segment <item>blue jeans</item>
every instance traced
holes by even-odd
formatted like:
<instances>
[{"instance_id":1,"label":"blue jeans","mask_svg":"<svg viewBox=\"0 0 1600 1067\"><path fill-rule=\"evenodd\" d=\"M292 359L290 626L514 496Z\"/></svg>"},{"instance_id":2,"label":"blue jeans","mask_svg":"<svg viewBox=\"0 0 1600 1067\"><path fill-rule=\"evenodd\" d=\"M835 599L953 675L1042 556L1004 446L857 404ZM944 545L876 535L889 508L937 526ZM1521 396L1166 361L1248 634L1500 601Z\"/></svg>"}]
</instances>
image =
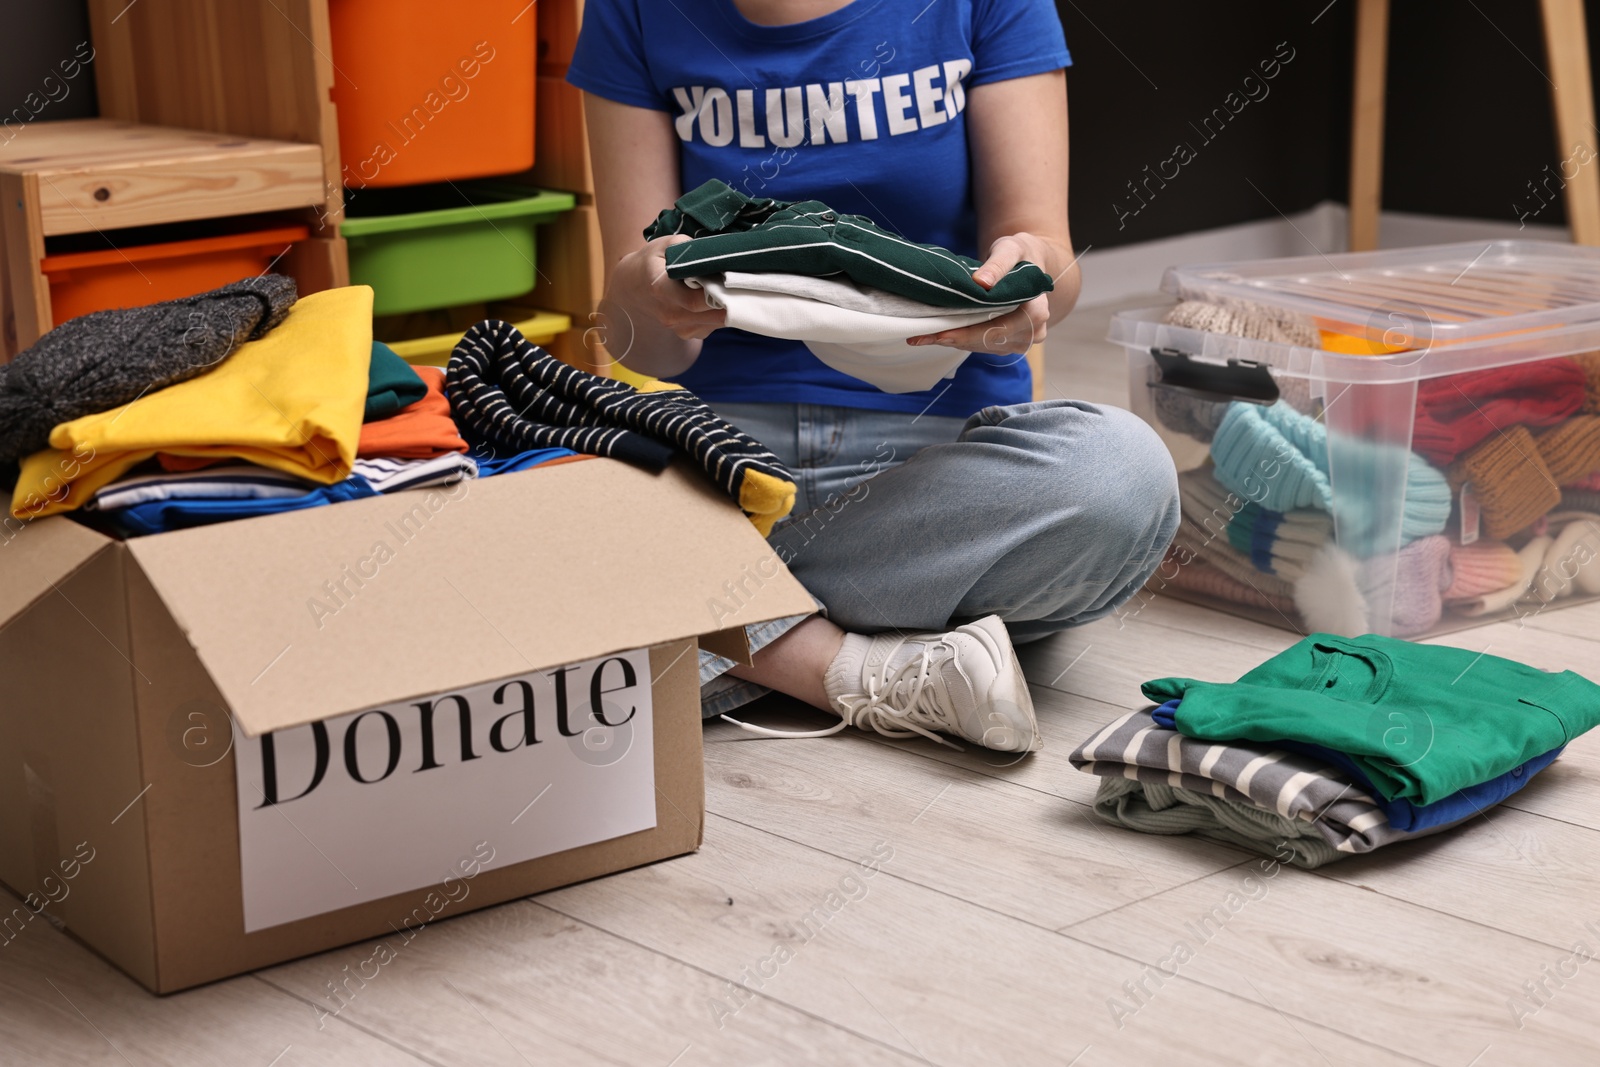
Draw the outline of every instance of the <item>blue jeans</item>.
<instances>
[{"instance_id":1,"label":"blue jeans","mask_svg":"<svg viewBox=\"0 0 1600 1067\"><path fill-rule=\"evenodd\" d=\"M1021 643L1103 617L1132 597L1159 564L1179 522L1176 474L1166 449L1152 429L1127 411L1083 402L1058 400L984 409L967 419L801 404L717 404L717 412L764 443L788 465L798 481L796 507L768 541L833 622L849 632L940 631L993 613L1002 617L1014 642ZM701 653L703 715L714 716L768 692L763 687L726 676L731 661ZM806 617L799 616L749 628L752 649L763 646Z\"/></svg>"}]
</instances>

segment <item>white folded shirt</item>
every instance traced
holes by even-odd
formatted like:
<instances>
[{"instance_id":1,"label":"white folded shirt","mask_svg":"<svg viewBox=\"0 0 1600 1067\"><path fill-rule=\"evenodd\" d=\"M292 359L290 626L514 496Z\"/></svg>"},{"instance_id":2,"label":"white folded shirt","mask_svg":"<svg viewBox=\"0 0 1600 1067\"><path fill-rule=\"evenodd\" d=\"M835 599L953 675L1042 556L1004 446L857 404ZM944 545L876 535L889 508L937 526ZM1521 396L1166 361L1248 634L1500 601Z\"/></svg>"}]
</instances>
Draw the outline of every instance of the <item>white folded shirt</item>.
<instances>
[{"instance_id":1,"label":"white folded shirt","mask_svg":"<svg viewBox=\"0 0 1600 1067\"><path fill-rule=\"evenodd\" d=\"M1017 305L993 306L967 312L924 304L896 294L861 286L842 276L817 277L791 274L730 272L724 275L684 279L704 291L708 306L727 310L727 326L762 335L801 341L826 365L892 393L923 392L954 373L970 352L941 345L908 345L905 339L980 324L1012 311Z\"/></svg>"},{"instance_id":2,"label":"white folded shirt","mask_svg":"<svg viewBox=\"0 0 1600 1067\"><path fill-rule=\"evenodd\" d=\"M409 460L384 457L358 458L353 463L352 474L363 476L378 493L390 493L410 489L450 484L468 478L478 477L477 463L465 454L448 453L434 458Z\"/></svg>"},{"instance_id":3,"label":"white folded shirt","mask_svg":"<svg viewBox=\"0 0 1600 1067\"><path fill-rule=\"evenodd\" d=\"M98 490L84 506L85 510L114 510L160 500L209 499L273 499L299 497L321 487L316 483L251 463L227 463L185 472L164 472L123 478ZM478 475L477 463L464 454L454 453L428 459L357 458L351 472L366 479L375 491L383 493L451 483Z\"/></svg>"},{"instance_id":4,"label":"white folded shirt","mask_svg":"<svg viewBox=\"0 0 1600 1067\"><path fill-rule=\"evenodd\" d=\"M216 465L191 471L157 473L125 477L100 488L84 506L84 510L114 510L160 500L203 499L272 499L297 497L319 488L318 484L287 473L249 463L236 462Z\"/></svg>"}]
</instances>

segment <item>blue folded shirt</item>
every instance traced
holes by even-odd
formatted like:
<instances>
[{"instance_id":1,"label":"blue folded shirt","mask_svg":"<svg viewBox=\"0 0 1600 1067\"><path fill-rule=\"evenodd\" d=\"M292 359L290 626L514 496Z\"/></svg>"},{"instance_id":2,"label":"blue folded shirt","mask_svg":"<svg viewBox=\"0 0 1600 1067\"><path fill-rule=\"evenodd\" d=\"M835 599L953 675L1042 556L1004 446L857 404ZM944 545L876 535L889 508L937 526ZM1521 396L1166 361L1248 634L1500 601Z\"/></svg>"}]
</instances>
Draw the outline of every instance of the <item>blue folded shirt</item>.
<instances>
[{"instance_id":1,"label":"blue folded shirt","mask_svg":"<svg viewBox=\"0 0 1600 1067\"><path fill-rule=\"evenodd\" d=\"M366 479L357 474L347 479L291 497L263 498L185 498L157 500L105 512L106 516L128 536L149 535L213 523L294 511L345 501L379 496Z\"/></svg>"},{"instance_id":2,"label":"blue folded shirt","mask_svg":"<svg viewBox=\"0 0 1600 1067\"><path fill-rule=\"evenodd\" d=\"M377 496L381 493L364 477L354 474L341 482L314 488L298 495L261 498L190 497L152 500L130 506L105 510L102 514L126 536L149 535L213 523L300 510L340 502ZM468 457L477 462L479 478L529 469L557 459L579 455L565 448L545 448L526 451L503 457L496 457L475 452ZM396 488L405 488L397 481Z\"/></svg>"},{"instance_id":3,"label":"blue folded shirt","mask_svg":"<svg viewBox=\"0 0 1600 1067\"><path fill-rule=\"evenodd\" d=\"M560 458L575 456L580 454L569 449L552 447L530 450L502 457L476 450L469 452L469 457L477 463L479 478L529 469Z\"/></svg>"}]
</instances>

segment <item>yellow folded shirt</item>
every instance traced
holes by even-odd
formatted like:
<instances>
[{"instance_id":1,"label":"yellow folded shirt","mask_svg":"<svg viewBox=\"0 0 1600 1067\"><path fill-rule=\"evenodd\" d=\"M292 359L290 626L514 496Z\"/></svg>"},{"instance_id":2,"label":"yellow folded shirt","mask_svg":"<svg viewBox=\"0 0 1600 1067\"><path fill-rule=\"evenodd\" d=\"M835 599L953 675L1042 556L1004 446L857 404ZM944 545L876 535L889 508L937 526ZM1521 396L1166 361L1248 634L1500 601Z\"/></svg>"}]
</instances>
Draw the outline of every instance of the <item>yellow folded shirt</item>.
<instances>
[{"instance_id":1,"label":"yellow folded shirt","mask_svg":"<svg viewBox=\"0 0 1600 1067\"><path fill-rule=\"evenodd\" d=\"M328 485L349 476L359 440L370 369L373 291L365 285L311 293L297 302L282 322L263 338L242 344L226 361L199 377L148 394L126 405L55 426L48 447L24 459L13 497L12 516L30 519L75 509L131 468L159 453L205 458L237 458Z\"/></svg>"}]
</instances>

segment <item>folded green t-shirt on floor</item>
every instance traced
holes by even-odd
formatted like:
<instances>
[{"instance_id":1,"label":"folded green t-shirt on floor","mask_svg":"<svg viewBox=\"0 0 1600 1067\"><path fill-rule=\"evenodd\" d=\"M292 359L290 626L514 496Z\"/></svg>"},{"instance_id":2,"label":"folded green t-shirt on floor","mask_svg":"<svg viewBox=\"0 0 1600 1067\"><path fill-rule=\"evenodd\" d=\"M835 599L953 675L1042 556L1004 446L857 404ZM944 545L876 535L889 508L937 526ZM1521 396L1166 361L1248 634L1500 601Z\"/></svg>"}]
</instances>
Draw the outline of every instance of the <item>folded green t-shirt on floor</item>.
<instances>
[{"instance_id":1,"label":"folded green t-shirt on floor","mask_svg":"<svg viewBox=\"0 0 1600 1067\"><path fill-rule=\"evenodd\" d=\"M1235 683L1212 683L1183 678L1160 678L1143 684L1143 695L1158 703L1181 698L1173 720L1180 733L1205 741L1305 742L1348 753L1386 799L1405 798L1417 804L1432 804L1461 790L1506 773L1537 756L1560 747L1600 723L1600 686L1570 671L1553 674L1485 653L1371 635L1353 639L1318 633L1312 635L1245 674Z\"/></svg>"}]
</instances>

